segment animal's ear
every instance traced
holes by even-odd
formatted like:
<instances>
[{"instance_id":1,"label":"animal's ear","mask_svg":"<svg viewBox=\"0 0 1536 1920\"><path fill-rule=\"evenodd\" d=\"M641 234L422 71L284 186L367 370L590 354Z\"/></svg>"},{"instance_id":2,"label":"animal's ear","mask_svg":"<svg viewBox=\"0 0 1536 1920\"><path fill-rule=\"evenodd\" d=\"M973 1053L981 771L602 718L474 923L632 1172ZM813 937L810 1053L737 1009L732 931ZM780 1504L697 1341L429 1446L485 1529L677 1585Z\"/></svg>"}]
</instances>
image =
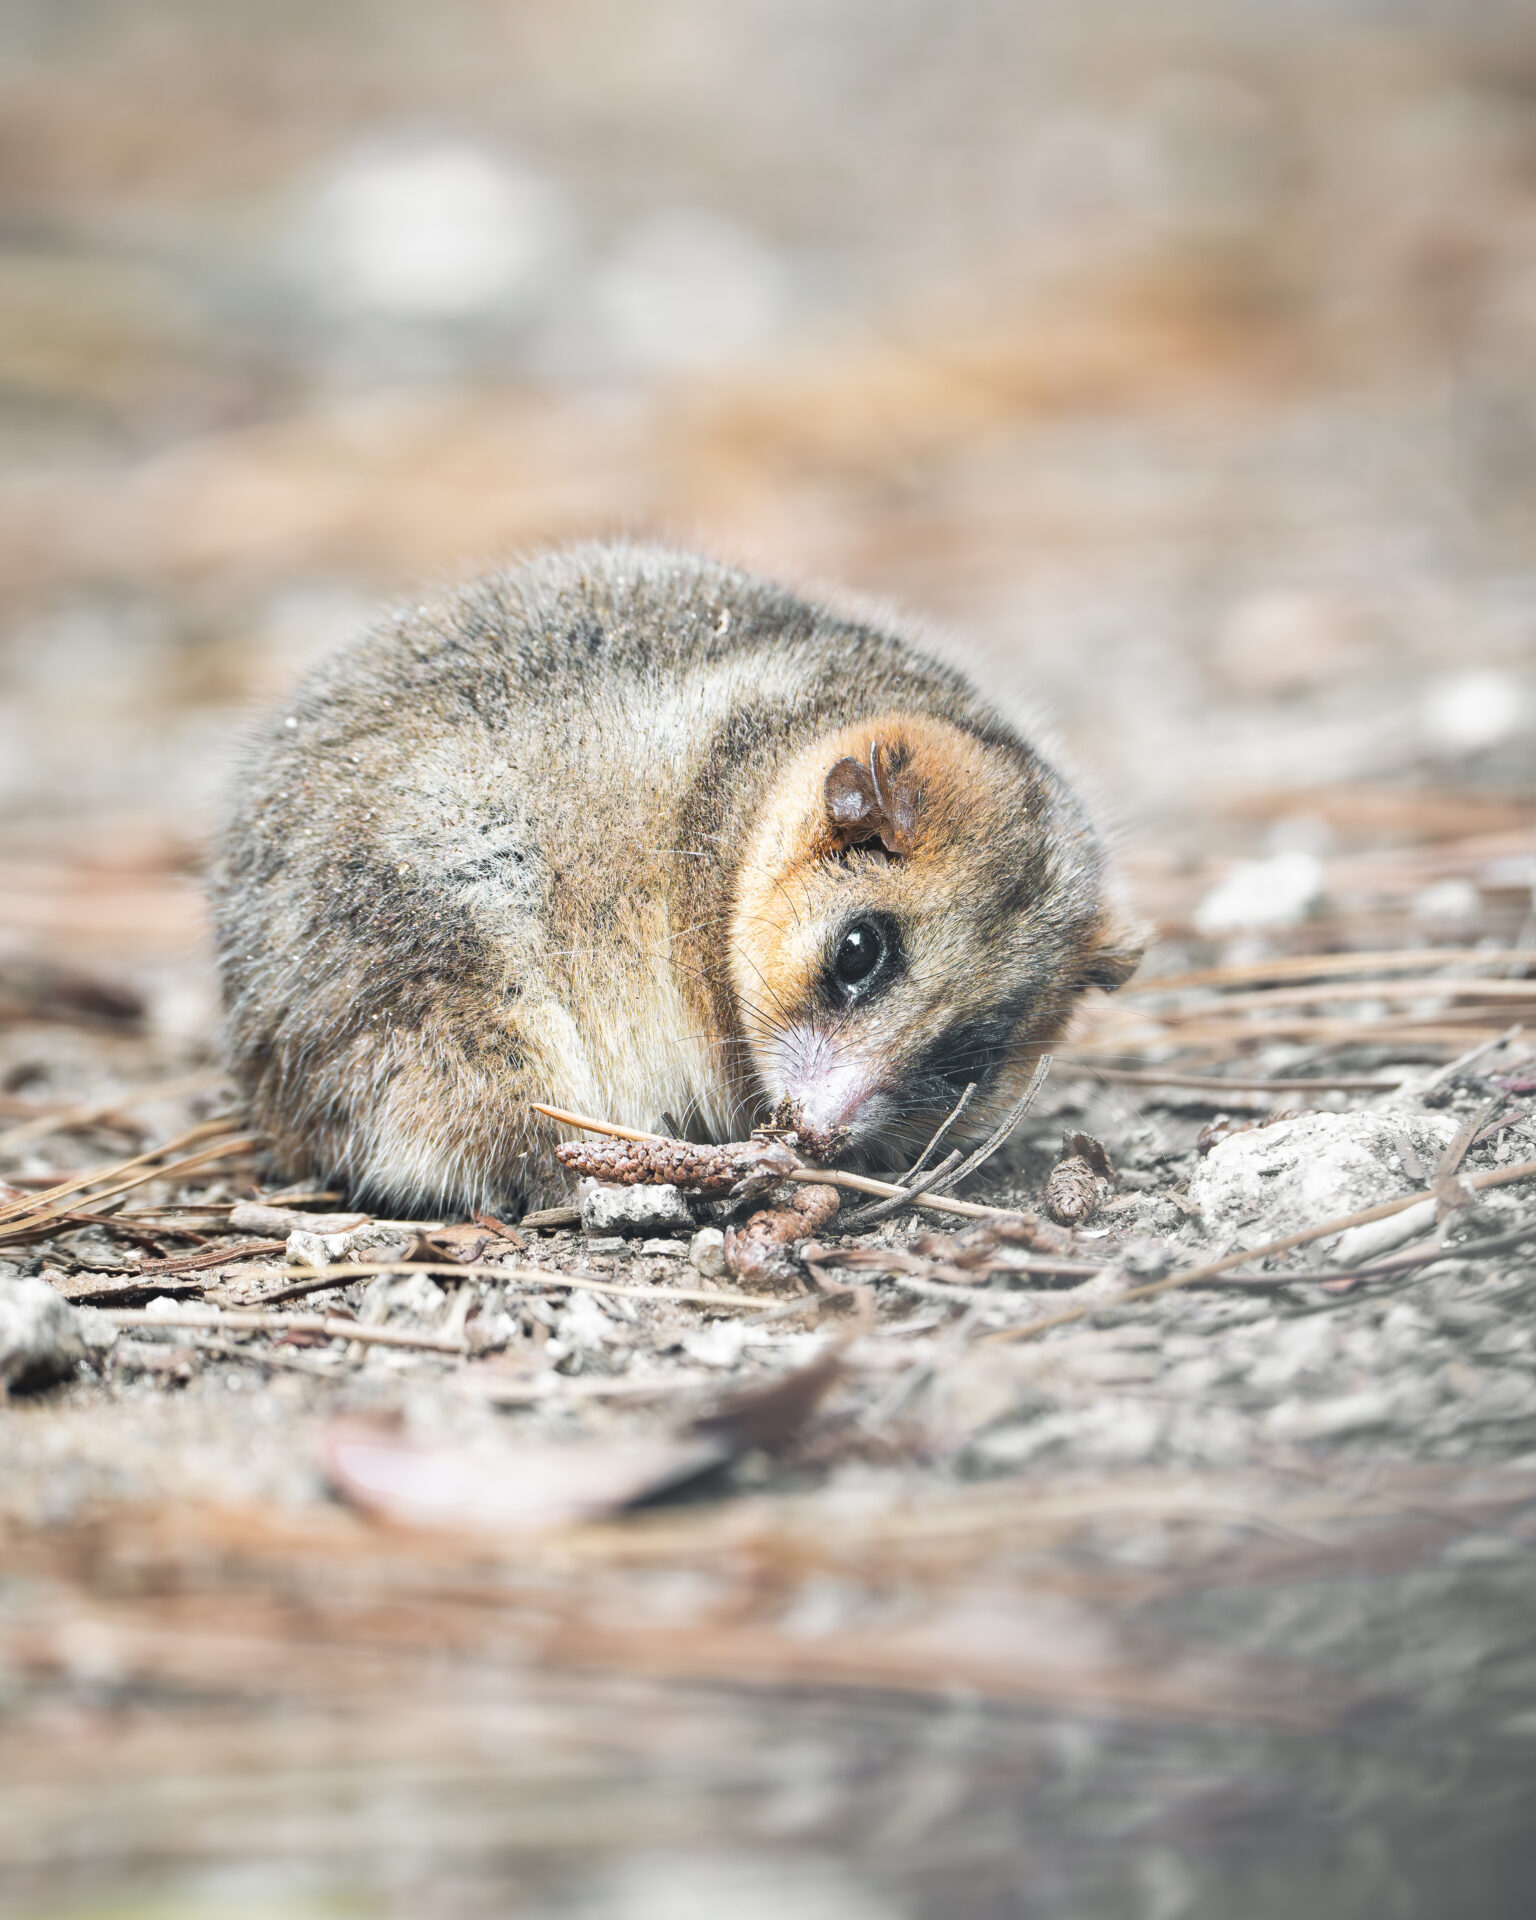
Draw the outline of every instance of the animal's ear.
<instances>
[{"instance_id":1,"label":"animal's ear","mask_svg":"<svg viewBox=\"0 0 1536 1920\"><path fill-rule=\"evenodd\" d=\"M846 756L835 763L825 776L824 793L826 816L838 848L877 843L892 857L910 854L917 840L919 797L905 760L893 771L888 765L879 741L872 743L868 765Z\"/></svg>"},{"instance_id":2,"label":"animal's ear","mask_svg":"<svg viewBox=\"0 0 1536 1920\"><path fill-rule=\"evenodd\" d=\"M1100 929L1079 970L1078 980L1085 987L1097 987L1106 992L1114 992L1127 983L1136 971L1144 955L1147 942L1146 932L1142 929L1101 922Z\"/></svg>"},{"instance_id":3,"label":"animal's ear","mask_svg":"<svg viewBox=\"0 0 1536 1920\"><path fill-rule=\"evenodd\" d=\"M828 822L839 845L845 847L877 837L879 832L879 802L870 769L850 756L837 761L827 773L824 786L825 805Z\"/></svg>"}]
</instances>

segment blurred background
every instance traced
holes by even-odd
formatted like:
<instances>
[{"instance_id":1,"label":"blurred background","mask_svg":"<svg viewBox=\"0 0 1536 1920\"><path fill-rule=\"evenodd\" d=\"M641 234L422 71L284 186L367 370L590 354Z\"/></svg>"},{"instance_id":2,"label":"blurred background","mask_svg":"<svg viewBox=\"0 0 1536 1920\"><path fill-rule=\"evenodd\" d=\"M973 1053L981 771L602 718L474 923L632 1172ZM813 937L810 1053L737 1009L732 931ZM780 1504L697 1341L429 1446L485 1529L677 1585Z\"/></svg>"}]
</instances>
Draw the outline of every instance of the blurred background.
<instances>
[{"instance_id":1,"label":"blurred background","mask_svg":"<svg viewBox=\"0 0 1536 1920\"><path fill-rule=\"evenodd\" d=\"M324 0L0 0L0 1015L105 993L148 1003L147 1039L22 1035L0 1053L0 1091L70 1101L211 1056L216 1026L196 872L249 715L384 604L553 542L607 533L659 534L788 579L896 605L1056 741L1120 836L1128 887L1165 942L1150 964L1332 945L1530 945L1536 937L1536 12L1521 0L1082 0L1052 7L1021 0ZM356 1818L432 1881L468 1833L490 1864L440 1909L652 1920L899 1920L906 1914L1283 1914L1309 1903L1301 1881L1192 1881L1160 1841L1121 1872L1109 1849L1171 1780L1167 1730L990 1732L965 1701L918 1725L875 1703L664 1701L637 1687L582 1709L487 1699L469 1734L426 1723L356 1736L398 1770ZM336 1845L332 1815L303 1801L312 1746L257 1718L294 1798L249 1797L208 1845L252 1862ZM209 1864L188 1913L424 1912L423 1879L374 1907ZM1224 1815L1225 1749L1186 1728L1179 1761L1236 1861L1271 1819L1259 1801ZM1395 1848L1425 1888L1462 1872L1402 1796ZM879 1860L940 1830L918 1882L838 1864L845 1816ZM198 1773L147 1706L143 1777L196 1799ZM1467 1804L1529 1829L1509 1782L1466 1770ZM112 1842L149 1846L178 1825L171 1789ZM1373 1885L1344 1838L1316 1904ZM763 1857L709 1846L724 1806L761 1837ZM1318 1791L1346 1808L1357 1783L1337 1761ZM1319 1779L1300 1736L1274 1764ZM101 1737L60 1712L58 1750ZM959 1801L950 1755L968 1754L975 1795ZM1081 1880L1051 1879L1067 1829ZM432 1780L430 1833L410 1782ZM565 1848L549 1882L527 1862Z\"/></svg>"},{"instance_id":2,"label":"blurred background","mask_svg":"<svg viewBox=\"0 0 1536 1920\"><path fill-rule=\"evenodd\" d=\"M1338 939L1513 940L1530 916L1529 773L1536 686L1536 20L1518 0L1333 0L941 6L937 0L565 0L331 0L322 8L207 0L2 0L0 32L0 954L107 960L149 992L165 1031L190 1044L210 1023L194 870L245 716L384 603L463 570L593 532L659 533L810 586L825 582L901 606L1012 704L1041 715L1120 830L1136 895L1172 936Z\"/></svg>"}]
</instances>

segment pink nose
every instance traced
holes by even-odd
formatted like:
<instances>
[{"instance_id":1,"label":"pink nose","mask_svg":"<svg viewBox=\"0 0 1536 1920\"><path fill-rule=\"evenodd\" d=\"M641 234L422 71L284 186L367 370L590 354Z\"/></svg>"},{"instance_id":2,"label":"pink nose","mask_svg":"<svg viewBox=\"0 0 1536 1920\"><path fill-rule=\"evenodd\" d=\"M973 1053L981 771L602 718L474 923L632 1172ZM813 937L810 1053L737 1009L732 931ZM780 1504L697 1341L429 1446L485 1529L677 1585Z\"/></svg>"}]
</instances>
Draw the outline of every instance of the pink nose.
<instances>
[{"instance_id":1,"label":"pink nose","mask_svg":"<svg viewBox=\"0 0 1536 1920\"><path fill-rule=\"evenodd\" d=\"M777 1077L783 1094L797 1105L808 1125L827 1131L850 1123L875 1089L875 1080L868 1068L828 1035L800 1026L782 1034L777 1050L779 1071Z\"/></svg>"}]
</instances>

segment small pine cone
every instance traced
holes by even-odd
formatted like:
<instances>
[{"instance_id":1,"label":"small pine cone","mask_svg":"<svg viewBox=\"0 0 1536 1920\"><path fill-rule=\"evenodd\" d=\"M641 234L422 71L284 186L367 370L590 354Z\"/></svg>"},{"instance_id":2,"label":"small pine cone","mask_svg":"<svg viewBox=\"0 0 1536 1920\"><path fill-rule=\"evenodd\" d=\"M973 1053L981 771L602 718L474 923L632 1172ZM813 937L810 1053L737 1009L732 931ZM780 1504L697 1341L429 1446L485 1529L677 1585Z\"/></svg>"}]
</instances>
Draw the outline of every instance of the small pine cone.
<instances>
[{"instance_id":1,"label":"small pine cone","mask_svg":"<svg viewBox=\"0 0 1536 1920\"><path fill-rule=\"evenodd\" d=\"M1076 1227L1090 1220L1098 1206L1098 1181L1088 1163L1078 1156L1068 1156L1057 1163L1048 1180L1045 1196L1046 1209L1057 1222L1065 1226Z\"/></svg>"},{"instance_id":2,"label":"small pine cone","mask_svg":"<svg viewBox=\"0 0 1536 1920\"><path fill-rule=\"evenodd\" d=\"M573 1172L618 1184L671 1184L692 1195L749 1197L785 1179L798 1163L782 1145L752 1141L713 1146L674 1140L635 1141L615 1139L595 1143L584 1141L561 1143L555 1149L558 1161Z\"/></svg>"},{"instance_id":3,"label":"small pine cone","mask_svg":"<svg viewBox=\"0 0 1536 1920\"><path fill-rule=\"evenodd\" d=\"M1070 1133L1064 1137L1062 1156L1049 1177L1045 1193L1045 1209L1058 1224L1076 1228L1091 1219L1099 1206L1099 1181L1112 1177L1112 1167L1102 1143L1084 1133Z\"/></svg>"},{"instance_id":4,"label":"small pine cone","mask_svg":"<svg viewBox=\"0 0 1536 1920\"><path fill-rule=\"evenodd\" d=\"M828 1223L839 1210L840 1197L835 1187L806 1183L791 1188L782 1204L753 1213L741 1228L726 1231L725 1256L728 1271L741 1282L759 1285L780 1285L796 1277L789 1250L793 1243L811 1236Z\"/></svg>"}]
</instances>

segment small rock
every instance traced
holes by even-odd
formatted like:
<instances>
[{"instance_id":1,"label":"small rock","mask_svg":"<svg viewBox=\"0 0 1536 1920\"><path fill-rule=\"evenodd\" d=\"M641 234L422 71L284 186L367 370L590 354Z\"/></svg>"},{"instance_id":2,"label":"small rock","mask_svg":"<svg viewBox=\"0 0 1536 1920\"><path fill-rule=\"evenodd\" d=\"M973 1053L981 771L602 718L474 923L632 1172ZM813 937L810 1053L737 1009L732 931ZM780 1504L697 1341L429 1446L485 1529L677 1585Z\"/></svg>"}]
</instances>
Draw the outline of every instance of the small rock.
<instances>
[{"instance_id":1,"label":"small rock","mask_svg":"<svg viewBox=\"0 0 1536 1920\"><path fill-rule=\"evenodd\" d=\"M1128 1243L1119 1253L1119 1264L1127 1277L1128 1285L1154 1281L1163 1277L1173 1269L1175 1253L1164 1241L1150 1237L1142 1237Z\"/></svg>"},{"instance_id":2,"label":"small rock","mask_svg":"<svg viewBox=\"0 0 1536 1920\"><path fill-rule=\"evenodd\" d=\"M1250 1445L1250 1429L1246 1420L1233 1409L1221 1406L1189 1405L1175 1410L1171 1415L1164 1442L1169 1452L1176 1457L1211 1465L1233 1466L1247 1458Z\"/></svg>"},{"instance_id":3,"label":"small rock","mask_svg":"<svg viewBox=\"0 0 1536 1920\"><path fill-rule=\"evenodd\" d=\"M158 1320L169 1319L183 1320L193 1318L211 1325L216 1324L220 1317L220 1308L212 1303L185 1300L171 1295L157 1295L149 1300L145 1308L146 1314Z\"/></svg>"},{"instance_id":4,"label":"small rock","mask_svg":"<svg viewBox=\"0 0 1536 1920\"><path fill-rule=\"evenodd\" d=\"M185 1345L168 1346L149 1340L121 1340L113 1351L113 1368L125 1373L147 1374L183 1384L191 1380L195 1366L194 1357Z\"/></svg>"},{"instance_id":5,"label":"small rock","mask_svg":"<svg viewBox=\"0 0 1536 1920\"><path fill-rule=\"evenodd\" d=\"M115 1346L119 1338L119 1331L107 1313L91 1307L77 1307L73 1309L76 1331L90 1354L105 1354Z\"/></svg>"},{"instance_id":6,"label":"small rock","mask_svg":"<svg viewBox=\"0 0 1536 1920\"><path fill-rule=\"evenodd\" d=\"M596 1296L584 1290L573 1291L569 1302L559 1316L558 1337L568 1351L598 1349L616 1337L617 1330L612 1319Z\"/></svg>"},{"instance_id":7,"label":"small rock","mask_svg":"<svg viewBox=\"0 0 1536 1920\"><path fill-rule=\"evenodd\" d=\"M1505 1324L1501 1308L1490 1302L1453 1296L1434 1303L1431 1310L1438 1328L1453 1334L1476 1333Z\"/></svg>"},{"instance_id":8,"label":"small rock","mask_svg":"<svg viewBox=\"0 0 1536 1920\"><path fill-rule=\"evenodd\" d=\"M1197 905L1194 916L1196 928L1207 937L1252 928L1293 926L1304 919L1322 894L1326 871L1316 854L1295 849L1260 860L1235 862L1222 880Z\"/></svg>"},{"instance_id":9,"label":"small rock","mask_svg":"<svg viewBox=\"0 0 1536 1920\"><path fill-rule=\"evenodd\" d=\"M1144 1383L1156 1378L1161 1370L1159 1358L1155 1353L1085 1345L1068 1347L1064 1343L1059 1356L1059 1364L1064 1377L1075 1385L1101 1386ZM1054 1350L1047 1347L1041 1350L1049 1357Z\"/></svg>"},{"instance_id":10,"label":"small rock","mask_svg":"<svg viewBox=\"0 0 1536 1920\"><path fill-rule=\"evenodd\" d=\"M593 1181L583 1182L580 1197L581 1223L586 1234L636 1236L691 1232L695 1224L693 1215L678 1186L667 1184L620 1186Z\"/></svg>"},{"instance_id":11,"label":"small rock","mask_svg":"<svg viewBox=\"0 0 1536 1920\"><path fill-rule=\"evenodd\" d=\"M1247 1373L1248 1385L1259 1392L1289 1388L1302 1376L1319 1376L1340 1363L1340 1332L1333 1320L1323 1315L1302 1317L1277 1326Z\"/></svg>"},{"instance_id":12,"label":"small rock","mask_svg":"<svg viewBox=\"0 0 1536 1920\"><path fill-rule=\"evenodd\" d=\"M1494 1328L1477 1343L1477 1351L1480 1356L1494 1357L1523 1355L1529 1352L1536 1341L1536 1334L1530 1328L1516 1325L1505 1325Z\"/></svg>"},{"instance_id":13,"label":"small rock","mask_svg":"<svg viewBox=\"0 0 1536 1920\"><path fill-rule=\"evenodd\" d=\"M966 1439L1007 1418L1043 1413L1055 1403L1040 1387L1038 1355L1022 1349L977 1346L948 1366L938 1369L927 1389L923 1403L928 1425L949 1443Z\"/></svg>"},{"instance_id":14,"label":"small rock","mask_svg":"<svg viewBox=\"0 0 1536 1920\"><path fill-rule=\"evenodd\" d=\"M684 1335L681 1341L682 1350L692 1359L703 1365L733 1369L741 1360L750 1332L738 1322L719 1320L698 1332Z\"/></svg>"},{"instance_id":15,"label":"small rock","mask_svg":"<svg viewBox=\"0 0 1536 1920\"><path fill-rule=\"evenodd\" d=\"M657 1255L680 1258L688 1251L679 1240L657 1238L644 1241L639 1251L645 1255Z\"/></svg>"},{"instance_id":16,"label":"small rock","mask_svg":"<svg viewBox=\"0 0 1536 1920\"><path fill-rule=\"evenodd\" d=\"M1294 1441L1328 1438L1385 1425L1390 1422L1394 1409L1393 1395L1383 1389L1367 1389L1355 1393L1322 1400L1289 1399L1272 1408L1263 1421L1264 1432L1272 1439Z\"/></svg>"},{"instance_id":17,"label":"small rock","mask_svg":"<svg viewBox=\"0 0 1536 1920\"><path fill-rule=\"evenodd\" d=\"M377 1325L402 1317L429 1328L435 1327L448 1294L427 1275L420 1272L404 1276L386 1274L368 1282L363 1291L361 1318L364 1324Z\"/></svg>"},{"instance_id":18,"label":"small rock","mask_svg":"<svg viewBox=\"0 0 1536 1920\"><path fill-rule=\"evenodd\" d=\"M689 1262L702 1276L712 1279L721 1279L727 1275L724 1231L714 1227L703 1227L693 1235L688 1251Z\"/></svg>"},{"instance_id":19,"label":"small rock","mask_svg":"<svg viewBox=\"0 0 1536 1920\"><path fill-rule=\"evenodd\" d=\"M1256 1245L1408 1194L1423 1184L1402 1163L1405 1144L1419 1161L1421 1174L1431 1172L1458 1127L1454 1116L1402 1111L1372 1111L1341 1113L1316 1112L1218 1142L1190 1178L1190 1194L1212 1232L1237 1232L1241 1244Z\"/></svg>"},{"instance_id":20,"label":"small rock","mask_svg":"<svg viewBox=\"0 0 1536 1920\"><path fill-rule=\"evenodd\" d=\"M499 1352L518 1341L522 1335L520 1318L508 1312L504 1303L499 1297L483 1303L480 1315L467 1323L466 1332L472 1352L482 1354Z\"/></svg>"},{"instance_id":21,"label":"small rock","mask_svg":"<svg viewBox=\"0 0 1536 1920\"><path fill-rule=\"evenodd\" d=\"M367 1224L344 1232L321 1233L308 1229L296 1229L288 1235L284 1254L289 1265L319 1267L353 1261L365 1250L391 1249L395 1257L403 1258L409 1252L412 1236L402 1235L399 1228Z\"/></svg>"},{"instance_id":22,"label":"small rock","mask_svg":"<svg viewBox=\"0 0 1536 1920\"><path fill-rule=\"evenodd\" d=\"M319 1268L332 1264L332 1258L323 1236L303 1230L295 1230L288 1235L285 1250L285 1257L288 1264L296 1267Z\"/></svg>"},{"instance_id":23,"label":"small rock","mask_svg":"<svg viewBox=\"0 0 1536 1920\"><path fill-rule=\"evenodd\" d=\"M43 1280L34 1278L0 1280L0 1379L8 1388L41 1386L68 1377L87 1352L109 1346L117 1333L105 1316L72 1308Z\"/></svg>"},{"instance_id":24,"label":"small rock","mask_svg":"<svg viewBox=\"0 0 1536 1920\"><path fill-rule=\"evenodd\" d=\"M1470 1398L1463 1415L1470 1422L1495 1422L1507 1420L1527 1420L1536 1414L1536 1382L1513 1370L1498 1373L1486 1378Z\"/></svg>"},{"instance_id":25,"label":"small rock","mask_svg":"<svg viewBox=\"0 0 1536 1920\"><path fill-rule=\"evenodd\" d=\"M1169 1417L1164 1409L1139 1399L1106 1396L1082 1411L1076 1419L1071 1445L1077 1457L1109 1464L1134 1462L1150 1458L1163 1438Z\"/></svg>"}]
</instances>

